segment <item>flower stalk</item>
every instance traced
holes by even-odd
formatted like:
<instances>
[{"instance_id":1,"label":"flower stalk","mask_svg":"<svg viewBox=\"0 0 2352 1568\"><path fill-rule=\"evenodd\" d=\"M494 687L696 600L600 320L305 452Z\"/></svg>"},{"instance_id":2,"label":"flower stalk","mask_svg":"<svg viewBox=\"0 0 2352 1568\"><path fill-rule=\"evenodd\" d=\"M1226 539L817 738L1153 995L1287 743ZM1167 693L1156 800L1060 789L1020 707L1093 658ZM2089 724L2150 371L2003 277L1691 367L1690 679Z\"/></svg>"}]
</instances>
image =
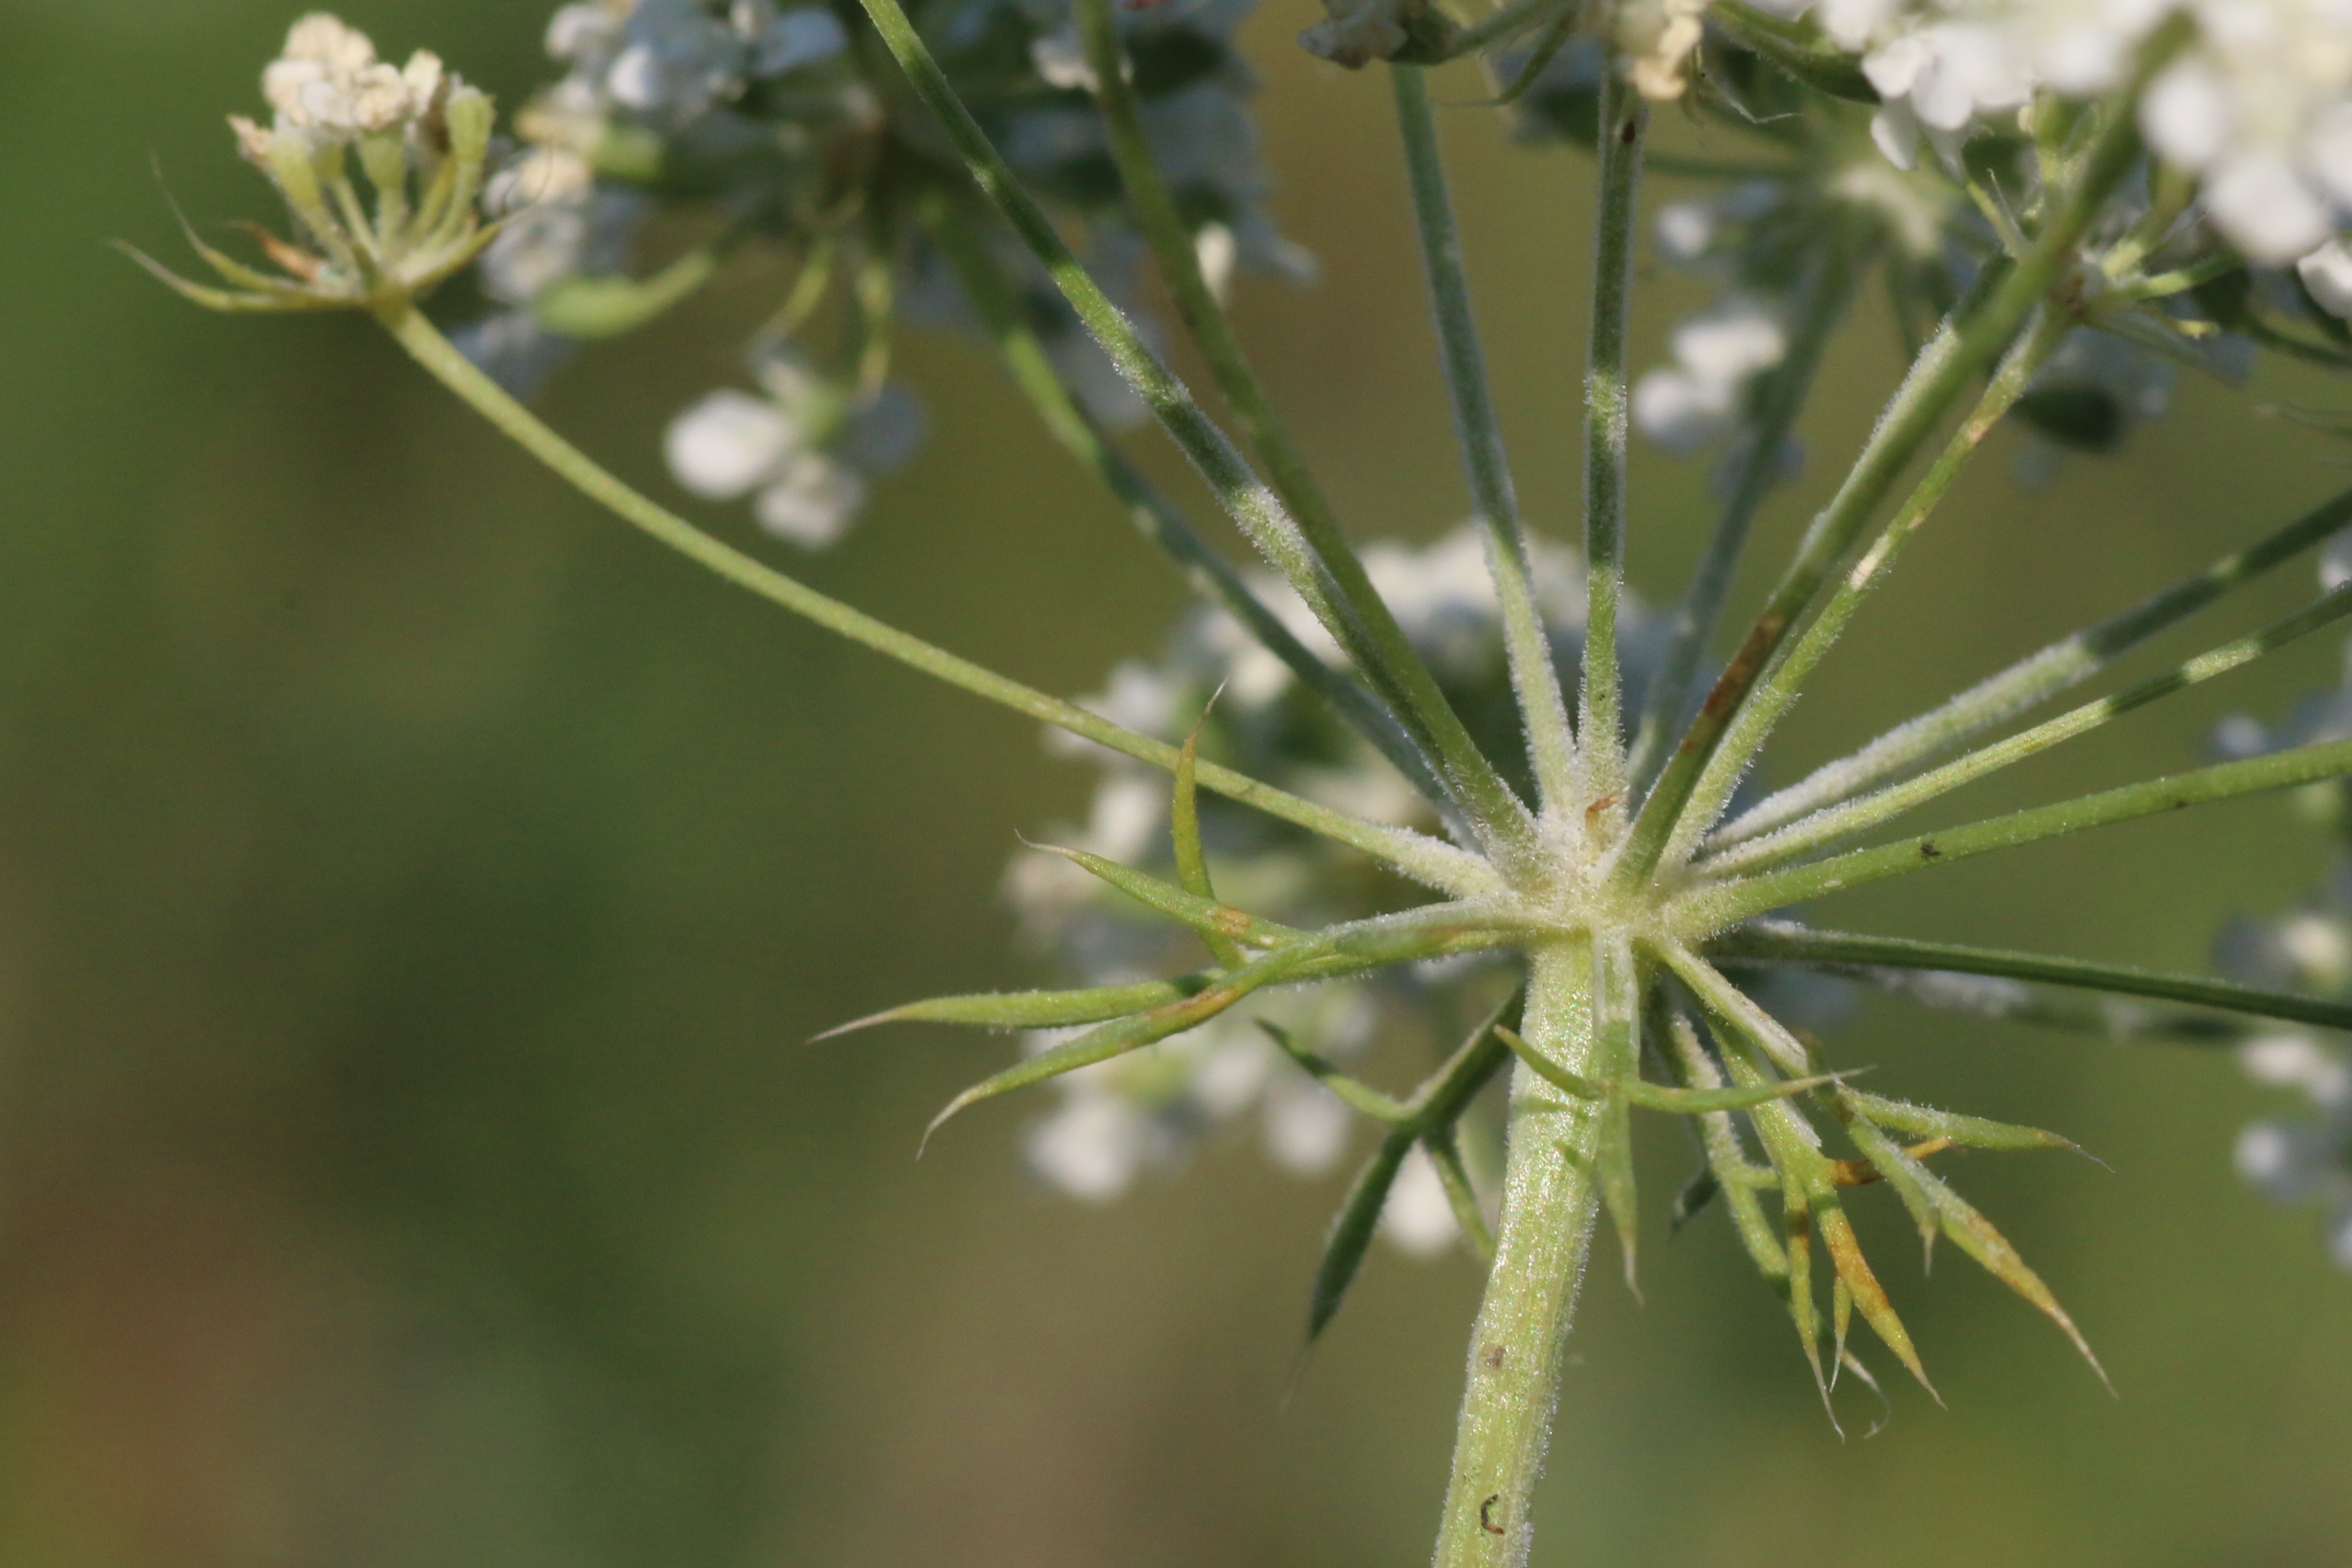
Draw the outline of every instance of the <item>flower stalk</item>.
<instances>
[{"instance_id":1,"label":"flower stalk","mask_svg":"<svg viewBox=\"0 0 2352 1568\"><path fill-rule=\"evenodd\" d=\"M1419 67L1398 64L1389 69L1457 438L1473 499L1486 536L1486 560L1497 594L1505 647L1542 806L1579 822L1582 800L1575 740L1533 584L1533 569L1471 302L1461 237L1453 208L1424 73Z\"/></svg>"},{"instance_id":2,"label":"flower stalk","mask_svg":"<svg viewBox=\"0 0 2352 1568\"><path fill-rule=\"evenodd\" d=\"M396 342L437 381L576 489L657 541L737 585L832 631L949 684L1171 773L1181 763L1181 751L960 658L816 591L715 538L624 483L558 435L458 353L412 301L398 301L385 307L379 317ZM1418 880L1454 891L1478 892L1495 886L1493 874L1474 857L1425 836L1355 818L1210 763L1201 763L1197 774L1202 786L1370 853Z\"/></svg>"},{"instance_id":3,"label":"flower stalk","mask_svg":"<svg viewBox=\"0 0 2352 1568\"><path fill-rule=\"evenodd\" d=\"M1623 589L1629 398L1627 359L1638 195L1648 103L1622 73L1612 68L1602 78L1596 152L1600 168L1588 359L1584 385L1585 447L1584 535L1587 592L1586 647L1578 707L1584 791L1581 805L1609 841L1617 837L1629 816L1618 610Z\"/></svg>"}]
</instances>

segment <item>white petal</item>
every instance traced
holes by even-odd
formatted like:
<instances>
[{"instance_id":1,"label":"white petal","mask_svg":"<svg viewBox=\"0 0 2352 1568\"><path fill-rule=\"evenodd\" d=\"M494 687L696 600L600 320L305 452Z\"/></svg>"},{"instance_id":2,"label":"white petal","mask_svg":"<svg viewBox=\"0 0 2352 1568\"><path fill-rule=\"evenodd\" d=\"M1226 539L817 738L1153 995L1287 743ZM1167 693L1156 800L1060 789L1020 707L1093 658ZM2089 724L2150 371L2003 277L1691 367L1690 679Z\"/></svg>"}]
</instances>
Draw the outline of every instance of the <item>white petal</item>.
<instances>
[{"instance_id":1,"label":"white petal","mask_svg":"<svg viewBox=\"0 0 2352 1568\"><path fill-rule=\"evenodd\" d=\"M1884 99L1904 98L1911 92L1922 71L1933 61L1933 48L1926 37L1916 34L1906 36L1870 54L1863 63L1864 74Z\"/></svg>"},{"instance_id":2,"label":"white petal","mask_svg":"<svg viewBox=\"0 0 2352 1568\"><path fill-rule=\"evenodd\" d=\"M2336 1267L2347 1273L2352 1273L2352 1201L2338 1206L2329 1218L2326 1232L2326 1241L2329 1255Z\"/></svg>"},{"instance_id":3,"label":"white petal","mask_svg":"<svg viewBox=\"0 0 2352 1568\"><path fill-rule=\"evenodd\" d=\"M1895 10L1894 0L1824 0L1818 13L1824 30L1842 49L1857 52L1870 43L1876 33L1892 19Z\"/></svg>"},{"instance_id":4,"label":"white petal","mask_svg":"<svg viewBox=\"0 0 2352 1568\"><path fill-rule=\"evenodd\" d=\"M610 42L616 33L615 17L606 6L593 0L576 0L561 7L551 19L545 37L545 49L552 58L573 62Z\"/></svg>"},{"instance_id":5,"label":"white petal","mask_svg":"<svg viewBox=\"0 0 2352 1568\"><path fill-rule=\"evenodd\" d=\"M1381 1231L1403 1251L1417 1258L1434 1258L1452 1247L1459 1235L1459 1228L1435 1166L1423 1148L1416 1144L1404 1161L1387 1198L1381 1219Z\"/></svg>"},{"instance_id":6,"label":"white petal","mask_svg":"<svg viewBox=\"0 0 2352 1568\"><path fill-rule=\"evenodd\" d=\"M848 45L848 34L834 13L820 6L804 6L784 13L758 38L752 69L761 77L780 75L829 60L842 54Z\"/></svg>"},{"instance_id":7,"label":"white petal","mask_svg":"<svg viewBox=\"0 0 2352 1568\"><path fill-rule=\"evenodd\" d=\"M2307 1129L2276 1121L2261 1121L2249 1125L2240 1134L2232 1158L2242 1179L2266 1195L2281 1203L2299 1202L2313 1191L2319 1178L2318 1152Z\"/></svg>"},{"instance_id":8,"label":"white petal","mask_svg":"<svg viewBox=\"0 0 2352 1568\"><path fill-rule=\"evenodd\" d=\"M1031 1125L1024 1140L1027 1162L1040 1176L1073 1197L1097 1205L1111 1202L1124 1194L1136 1176L1148 1138L1142 1113L1128 1102L1109 1094L1076 1094L1053 1114Z\"/></svg>"},{"instance_id":9,"label":"white petal","mask_svg":"<svg viewBox=\"0 0 2352 1568\"><path fill-rule=\"evenodd\" d=\"M2304 154L2307 167L2340 206L2352 207L2352 100L2337 100L2315 116L2305 140Z\"/></svg>"},{"instance_id":10,"label":"white petal","mask_svg":"<svg viewBox=\"0 0 2352 1568\"><path fill-rule=\"evenodd\" d=\"M1706 384L1680 368L1662 368L1643 374L1633 388L1631 413L1634 426L1647 438L1672 451L1686 452L1706 445L1727 428L1731 405L1727 389Z\"/></svg>"},{"instance_id":11,"label":"white petal","mask_svg":"<svg viewBox=\"0 0 2352 1568\"><path fill-rule=\"evenodd\" d=\"M2256 1082L2271 1088L2309 1089L2328 1081L2343 1070L2343 1063L2307 1035L2281 1033L2258 1037L2240 1044L2235 1054L2242 1070Z\"/></svg>"},{"instance_id":12,"label":"white petal","mask_svg":"<svg viewBox=\"0 0 2352 1568\"><path fill-rule=\"evenodd\" d=\"M352 28L331 14L314 13L299 19L290 28L281 55L288 59L312 60L341 72L356 71L374 62L376 51L367 35Z\"/></svg>"},{"instance_id":13,"label":"white petal","mask_svg":"<svg viewBox=\"0 0 2352 1568\"><path fill-rule=\"evenodd\" d=\"M1884 156L1899 170L1908 173L1916 169L1918 122L1906 100L1896 99L1886 101L1874 116L1870 127L1872 139Z\"/></svg>"},{"instance_id":14,"label":"white petal","mask_svg":"<svg viewBox=\"0 0 2352 1568\"><path fill-rule=\"evenodd\" d=\"M2333 315L2352 320L2352 250L2347 250L2343 239L2334 239L2301 258L2297 265L2298 273L2315 300ZM2352 579L2352 563L2344 563L2345 579ZM2336 542L2331 540L2330 550L2336 548ZM2328 564L2323 561L2323 574Z\"/></svg>"},{"instance_id":15,"label":"white petal","mask_svg":"<svg viewBox=\"0 0 2352 1568\"><path fill-rule=\"evenodd\" d=\"M662 72L654 50L648 45L639 41L625 50L614 63L606 78L606 88L614 100L625 107L641 111L652 109L663 97Z\"/></svg>"},{"instance_id":16,"label":"white petal","mask_svg":"<svg viewBox=\"0 0 2352 1568\"><path fill-rule=\"evenodd\" d=\"M740 498L775 477L797 441L797 432L771 403L738 390L727 389L711 394L677 416L666 435L665 454L674 477L683 488L706 500L723 500Z\"/></svg>"},{"instance_id":17,"label":"white petal","mask_svg":"<svg viewBox=\"0 0 2352 1568\"><path fill-rule=\"evenodd\" d=\"M807 549L823 549L838 541L865 504L868 489L861 477L847 466L820 453L802 453L789 459L782 479L761 491L753 504L753 517L766 531Z\"/></svg>"},{"instance_id":18,"label":"white petal","mask_svg":"<svg viewBox=\"0 0 2352 1568\"><path fill-rule=\"evenodd\" d=\"M1659 248L1670 261L1685 264L1694 262L1705 254L1712 242L1717 226L1713 208L1705 202L1686 201L1669 204L1657 213L1654 230Z\"/></svg>"},{"instance_id":19,"label":"white petal","mask_svg":"<svg viewBox=\"0 0 2352 1568\"><path fill-rule=\"evenodd\" d=\"M1318 1175L1331 1170L1346 1152L1352 1114L1332 1092L1308 1079L1295 1075L1278 1080L1267 1095L1265 1131L1269 1156L1285 1170L1302 1176Z\"/></svg>"},{"instance_id":20,"label":"white petal","mask_svg":"<svg viewBox=\"0 0 2352 1568\"><path fill-rule=\"evenodd\" d=\"M2148 89L2140 105L2140 125L2150 144L2170 162L2187 168L2200 169L2215 159L2225 146L2232 118L2221 81L2201 60L2183 60L2164 72Z\"/></svg>"},{"instance_id":21,"label":"white petal","mask_svg":"<svg viewBox=\"0 0 2352 1568\"><path fill-rule=\"evenodd\" d=\"M1192 1097L1210 1118L1221 1121L1235 1115L1257 1097L1276 1067L1277 1049L1253 1026L1234 1020L1236 1026L1222 1031L1227 1037L1206 1052L1194 1073L1191 1087ZM1203 1031L1191 1037L1197 1040L1211 1031Z\"/></svg>"},{"instance_id":22,"label":"white petal","mask_svg":"<svg viewBox=\"0 0 2352 1568\"><path fill-rule=\"evenodd\" d=\"M2257 153L2233 158L2208 176L2203 189L2207 206L2225 232L2253 260L2283 264L2310 252L2329 237L2329 226L2326 211L2291 168L2275 156Z\"/></svg>"},{"instance_id":23,"label":"white petal","mask_svg":"<svg viewBox=\"0 0 2352 1568\"><path fill-rule=\"evenodd\" d=\"M1769 313L1749 300L1735 300L1683 324L1674 334L1673 346L1677 360L1700 381L1734 384L1780 362L1786 352L1786 338L1779 323Z\"/></svg>"},{"instance_id":24,"label":"white petal","mask_svg":"<svg viewBox=\"0 0 2352 1568\"><path fill-rule=\"evenodd\" d=\"M1154 847L1164 845L1170 796L1159 775L1122 773L1114 774L1098 788L1091 805L1084 847L1090 852L1114 861L1133 861L1144 858Z\"/></svg>"}]
</instances>

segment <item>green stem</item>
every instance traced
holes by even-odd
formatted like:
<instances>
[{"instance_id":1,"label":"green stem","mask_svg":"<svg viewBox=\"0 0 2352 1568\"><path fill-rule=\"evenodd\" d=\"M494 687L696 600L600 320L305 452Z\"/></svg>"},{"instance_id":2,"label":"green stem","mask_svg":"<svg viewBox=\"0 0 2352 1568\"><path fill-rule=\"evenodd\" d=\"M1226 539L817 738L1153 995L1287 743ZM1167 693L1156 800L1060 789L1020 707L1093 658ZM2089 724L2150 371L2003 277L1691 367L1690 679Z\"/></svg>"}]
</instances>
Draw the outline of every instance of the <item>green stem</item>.
<instances>
[{"instance_id":1,"label":"green stem","mask_svg":"<svg viewBox=\"0 0 2352 1568\"><path fill-rule=\"evenodd\" d=\"M1531 1497L1549 1441L1561 1355L1591 1234L1597 1194L1591 1174L1603 1123L1600 1105L1567 1095L1522 1063L1512 1075L1507 1178L1496 1250L1471 1342L1465 1390L1433 1568L1514 1568L1526 1563L1532 1536ZM1590 1078L1599 1069L1593 1029L1593 952L1589 940L1573 939L1534 950L1521 1031L1551 1062Z\"/></svg>"},{"instance_id":2,"label":"green stem","mask_svg":"<svg viewBox=\"0 0 2352 1568\"><path fill-rule=\"evenodd\" d=\"M1698 694L1693 689L1714 637L1756 513L1777 477L1783 445L1806 401L1825 347L1849 300L1855 269L1853 237L1836 237L1809 259L1792 301L1793 326L1788 357L1773 372L1732 481L1730 495L1675 617L1670 647L1652 683L1637 729L1628 770L1637 791L1653 783L1670 731L1682 722Z\"/></svg>"},{"instance_id":3,"label":"green stem","mask_svg":"<svg viewBox=\"0 0 2352 1568\"><path fill-rule=\"evenodd\" d=\"M1181 762L1181 749L1132 731L1076 706L973 664L815 591L708 534L625 485L551 430L459 353L413 303L388 305L380 320L394 338L428 373L574 488L646 533L735 584L840 635L950 684L1172 773ZM1197 772L1201 785L1382 859L1410 876L1456 895L1487 890L1497 885L1492 871L1475 857L1423 835L1362 821L1222 767L1202 763Z\"/></svg>"},{"instance_id":4,"label":"green stem","mask_svg":"<svg viewBox=\"0 0 2352 1568\"><path fill-rule=\"evenodd\" d=\"M2260 542L2228 556L2105 622L2053 643L1814 773L1760 804L1714 836L1711 847L1743 842L1849 798L1934 757L2101 671L2116 659L2196 614L2229 592L2296 555L2352 521L2352 490L2346 490Z\"/></svg>"},{"instance_id":5,"label":"green stem","mask_svg":"<svg viewBox=\"0 0 2352 1568\"><path fill-rule=\"evenodd\" d=\"M1648 118L1647 103L1618 69L1604 72L1598 123L1599 188L1591 330L1585 388L1585 542L1588 606L1579 710L1579 731L1588 811L1597 808L1612 838L1626 818L1626 759L1617 626L1623 576L1628 416L1627 346L1643 142Z\"/></svg>"},{"instance_id":6,"label":"green stem","mask_svg":"<svg viewBox=\"0 0 2352 1568\"><path fill-rule=\"evenodd\" d=\"M1370 582L1358 557L1327 518L1293 516L1079 263L1050 218L1021 184L955 91L897 0L860 0L918 97L933 111L981 189L1023 239L1123 377L1138 391L1240 528L1307 603L1345 651L1393 704L1441 766L1454 795L1490 850L1524 856L1533 844L1533 820L1477 748Z\"/></svg>"},{"instance_id":7,"label":"green stem","mask_svg":"<svg viewBox=\"0 0 2352 1568\"><path fill-rule=\"evenodd\" d=\"M2011 951L1822 931L1783 921L1752 921L1706 942L1704 952L1710 960L1890 968L2001 977L2115 994L2139 996L2254 1016L2281 1019L2337 1029L2352 1029L2352 1005L2266 991L2219 980Z\"/></svg>"},{"instance_id":8,"label":"green stem","mask_svg":"<svg viewBox=\"0 0 2352 1568\"><path fill-rule=\"evenodd\" d=\"M1902 549L1924 524L1995 426L2028 390L2034 377L2073 329L2073 319L2052 309L2013 346L1975 407L1869 550L1843 577L1801 637L1769 667L1762 679L1748 695L1696 785L1664 851L1667 863L1681 863L1722 814L1747 769L1864 599L1886 578Z\"/></svg>"},{"instance_id":9,"label":"green stem","mask_svg":"<svg viewBox=\"0 0 2352 1568\"><path fill-rule=\"evenodd\" d=\"M1225 311L1202 272L1194 241L1152 152L1117 28L1112 0L1079 0L1077 16L1111 146L1133 220L1167 286L1188 331L1198 344L1222 395L1232 407L1250 447L1265 466L1274 489L1310 535L1339 535L1333 509L1257 376Z\"/></svg>"},{"instance_id":10,"label":"green stem","mask_svg":"<svg viewBox=\"0 0 2352 1568\"><path fill-rule=\"evenodd\" d=\"M1864 849L1752 878L1699 886L1667 905L1667 919L1685 929L1720 929L1782 907L1930 866L2178 809L2326 780L2352 771L2352 741L2337 741L2152 780Z\"/></svg>"},{"instance_id":11,"label":"green stem","mask_svg":"<svg viewBox=\"0 0 2352 1568\"><path fill-rule=\"evenodd\" d=\"M1310 650L1254 592L1234 568L1099 430L1070 395L1025 320L1010 280L971 227L944 198L927 204L924 216L937 241L998 347L1014 381L1055 440L1097 476L1124 507L1139 531L1159 546L1181 568L1197 591L1218 603L1361 735L1442 811L1450 800L1425 756L1376 697Z\"/></svg>"},{"instance_id":12,"label":"green stem","mask_svg":"<svg viewBox=\"0 0 2352 1568\"><path fill-rule=\"evenodd\" d=\"M1812 523L1791 563L1727 666L1645 803L1621 861L1620 876L1631 883L1645 879L1654 868L1703 772L1747 692L1816 597L1873 514L1970 382L2000 353L2074 259L2078 244L2137 157L2140 146L2130 106L2146 81L2182 37L2170 26L2158 34L2124 89L2113 97L2073 185L2053 197L2052 212L2032 249L2011 268L1987 268L1979 309L1966 301L1917 359L1834 498Z\"/></svg>"},{"instance_id":13,"label":"green stem","mask_svg":"<svg viewBox=\"0 0 2352 1568\"><path fill-rule=\"evenodd\" d=\"M2352 584L2348 584L2271 626L2183 662L2112 695L2084 704L2021 732L1969 753L1904 783L1825 810L1771 835L1747 841L1698 864L1703 874L1717 876L1747 872L1795 859L1861 833L1976 780L2045 751L2155 701L2240 668L2352 614Z\"/></svg>"},{"instance_id":14,"label":"green stem","mask_svg":"<svg viewBox=\"0 0 2352 1568\"><path fill-rule=\"evenodd\" d=\"M1469 294L1462 241L1449 194L1424 73L1418 66L1392 65L1390 71L1423 253L1457 436L1471 491L1487 536L1487 560L1496 588L1512 679L1527 730L1531 761L1545 807L1568 812L1576 797L1576 749L1547 628L1534 594L1532 567Z\"/></svg>"}]
</instances>

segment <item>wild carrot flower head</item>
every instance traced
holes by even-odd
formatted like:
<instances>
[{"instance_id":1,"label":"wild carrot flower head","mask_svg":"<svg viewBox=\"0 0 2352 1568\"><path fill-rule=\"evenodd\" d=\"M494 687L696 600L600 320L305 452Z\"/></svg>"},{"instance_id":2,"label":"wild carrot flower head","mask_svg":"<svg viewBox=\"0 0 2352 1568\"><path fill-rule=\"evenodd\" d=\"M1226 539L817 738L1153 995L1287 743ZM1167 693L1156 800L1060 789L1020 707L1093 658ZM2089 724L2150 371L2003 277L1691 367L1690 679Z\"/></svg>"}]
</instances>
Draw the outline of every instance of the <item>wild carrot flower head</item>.
<instances>
[{"instance_id":1,"label":"wild carrot flower head","mask_svg":"<svg viewBox=\"0 0 2352 1568\"><path fill-rule=\"evenodd\" d=\"M375 307L416 299L471 263L497 234L478 211L496 113L490 99L446 69L438 57L420 49L401 68L380 60L368 36L320 12L294 23L280 56L263 73L263 95L274 114L268 127L240 115L229 119L241 153L276 185L295 221L291 241L257 229L254 236L278 271L248 268L190 235L191 242L227 288L194 285L140 258L183 294L215 310L270 312ZM373 196L364 203L352 175L354 161Z\"/></svg>"}]
</instances>

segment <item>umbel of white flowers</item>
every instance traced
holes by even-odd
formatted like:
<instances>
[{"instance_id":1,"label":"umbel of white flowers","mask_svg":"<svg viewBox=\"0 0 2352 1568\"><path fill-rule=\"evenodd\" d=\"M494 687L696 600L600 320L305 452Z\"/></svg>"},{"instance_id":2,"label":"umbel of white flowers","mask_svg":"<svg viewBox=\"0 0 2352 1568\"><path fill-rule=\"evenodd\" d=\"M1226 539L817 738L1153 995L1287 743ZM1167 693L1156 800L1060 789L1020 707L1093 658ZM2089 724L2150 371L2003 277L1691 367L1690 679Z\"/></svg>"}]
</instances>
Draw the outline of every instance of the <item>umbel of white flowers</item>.
<instances>
[{"instance_id":1,"label":"umbel of white flowers","mask_svg":"<svg viewBox=\"0 0 2352 1568\"><path fill-rule=\"evenodd\" d=\"M2168 163L2199 175L2207 209L2234 244L2258 262L2293 262L2324 247L2352 204L2352 5L2340 0L1759 0L1762 8L1788 16L1814 16L1832 42L1861 56L1864 71L1883 100L1874 132L1888 157L1907 167L1923 135L1948 161L1972 128L2023 110L2041 89L2080 100L2114 88L2147 37L2176 13L2194 23L2190 42L2144 94L2138 113L2149 145Z\"/></svg>"},{"instance_id":2,"label":"umbel of white flowers","mask_svg":"<svg viewBox=\"0 0 2352 1568\"><path fill-rule=\"evenodd\" d=\"M306 245L264 236L260 243L280 272L272 275L236 262L190 235L191 242L229 289L189 284L140 256L140 260L185 295L216 309L268 312L367 307L412 301L471 263L497 234L477 213L495 115L490 99L446 69L437 56L419 50L400 68L379 59L369 37L331 16L317 13L294 23L281 54L263 73L263 94L274 115L267 128L242 115L229 118L242 153L268 177L285 199ZM363 210L350 169L354 157L373 193L372 210Z\"/></svg>"},{"instance_id":3,"label":"umbel of white flowers","mask_svg":"<svg viewBox=\"0 0 2352 1568\"><path fill-rule=\"evenodd\" d=\"M781 343L761 343L751 353L751 369L766 397L727 387L712 392L678 416L666 433L665 453L673 475L685 489L707 500L725 501L751 498L754 519L769 532L804 548L820 549L836 542L865 505L870 478L903 465L922 440L921 406L909 395L889 385L863 399L821 376L803 356Z\"/></svg>"}]
</instances>

